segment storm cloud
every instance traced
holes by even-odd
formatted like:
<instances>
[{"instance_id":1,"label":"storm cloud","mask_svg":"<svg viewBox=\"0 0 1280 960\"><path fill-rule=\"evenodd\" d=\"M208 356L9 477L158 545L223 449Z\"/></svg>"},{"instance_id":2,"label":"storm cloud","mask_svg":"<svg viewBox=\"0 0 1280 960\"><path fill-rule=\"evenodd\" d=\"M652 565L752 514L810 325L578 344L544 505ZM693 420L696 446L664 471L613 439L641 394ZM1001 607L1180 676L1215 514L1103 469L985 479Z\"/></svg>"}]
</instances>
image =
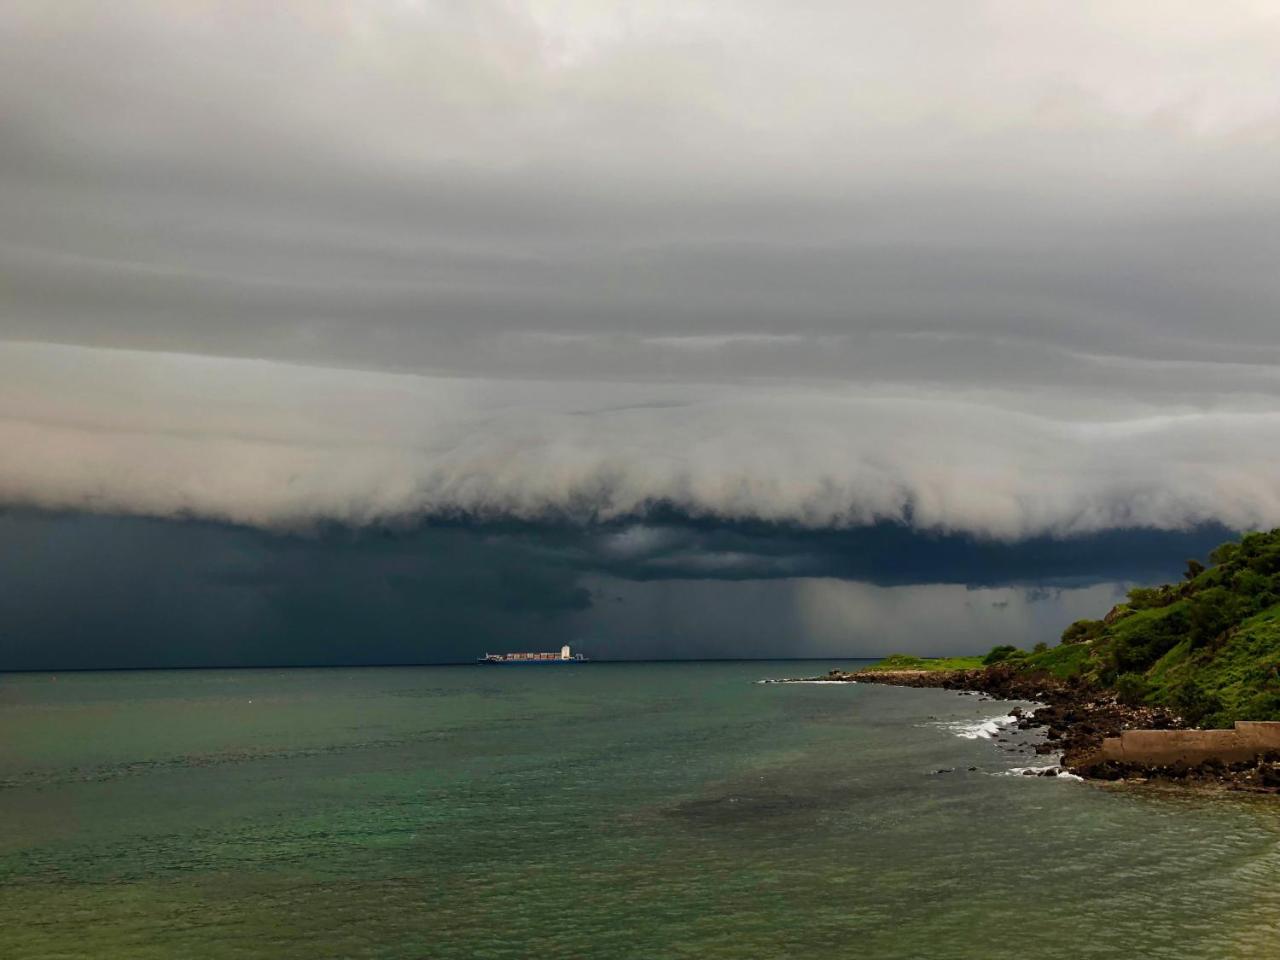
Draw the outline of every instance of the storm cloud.
<instances>
[{"instance_id":1,"label":"storm cloud","mask_svg":"<svg viewBox=\"0 0 1280 960\"><path fill-rule=\"evenodd\" d=\"M1280 521L1280 412L1259 408L1112 411L1110 418L1050 416L1018 398L842 388L618 385L453 379L327 370L260 362L34 345L0 344L0 446L16 454L0 462L0 498L44 509L86 509L292 528L319 522L404 525L435 517L466 516L487 519L613 521L668 507L688 516L829 528L896 522L917 528L1011 539L1048 534L1066 536L1120 527L1185 528L1209 522L1236 529Z\"/></svg>"},{"instance_id":2,"label":"storm cloud","mask_svg":"<svg viewBox=\"0 0 1280 960\"><path fill-rule=\"evenodd\" d=\"M1276 277L1280 100L1273 81L1280 31L1272 4L975 2L784 3L438 2L207 2L17 3L0 13L6 56L0 68L0 183L5 211L0 320L13 338L503 377L711 380L732 376L1099 386L1123 378L1135 391L1167 394L1168 375L1153 377L1149 362L1243 363L1246 381L1274 395Z\"/></svg>"},{"instance_id":3,"label":"storm cloud","mask_svg":"<svg viewBox=\"0 0 1280 960\"><path fill-rule=\"evenodd\" d=\"M128 541L153 522L215 555L239 536L275 560L301 543L318 583L371 583L396 576L363 537L408 537L442 586L455 582L434 551L468 550L474 567L542 586L555 609L488 626L479 600L453 632L489 636L606 615L592 583L689 611L736 583L765 582L828 610L856 610L853 580L893 609L895 589L1026 589L1038 577L1087 589L1168 572L1153 553L1280 521L1280 86L1280 22L1271 3L1017 2L555 2L392 0L9 2L0 15L0 504L25 517L66 517L66 549L90 558L107 530ZM255 596L220 635L287 634L279 609L299 624L342 620L300 586L281 595L253 579ZM388 624L454 615L387 590ZM499 558L482 545L514 526L527 546ZM376 592L349 587L349 609L374 606ZM11 594L36 639L44 617ZM820 630L811 616L788 619L776 632ZM500 609L505 581L477 574ZM44 577L80 568L66 555Z\"/></svg>"},{"instance_id":4,"label":"storm cloud","mask_svg":"<svg viewBox=\"0 0 1280 960\"><path fill-rule=\"evenodd\" d=\"M1119 598L1127 584L1178 577L1183 556L1202 555L1223 531L1123 534L1007 544L914 534L900 526L805 532L669 520L664 526L437 522L402 530L330 527L298 535L196 521L10 511L0 517L0 670L40 669L466 662L491 649L555 648L566 641L599 659L871 656L903 649L932 654L967 653L1001 643L1053 642L1071 619L1099 615Z\"/></svg>"}]
</instances>

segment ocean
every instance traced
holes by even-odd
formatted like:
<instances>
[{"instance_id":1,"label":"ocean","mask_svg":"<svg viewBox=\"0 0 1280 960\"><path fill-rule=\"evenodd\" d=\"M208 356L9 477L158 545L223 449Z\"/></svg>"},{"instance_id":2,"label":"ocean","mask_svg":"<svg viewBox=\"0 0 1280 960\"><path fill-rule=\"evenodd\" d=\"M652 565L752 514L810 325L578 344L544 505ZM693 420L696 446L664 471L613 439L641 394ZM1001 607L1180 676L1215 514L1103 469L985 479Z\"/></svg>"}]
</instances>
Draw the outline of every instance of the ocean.
<instances>
[{"instance_id":1,"label":"ocean","mask_svg":"<svg viewBox=\"0 0 1280 960\"><path fill-rule=\"evenodd\" d=\"M1280 957L1280 804L1268 799L1191 795L1018 775L1016 768L1044 761L1016 748L1030 736L988 724L1011 706L945 691L842 684L761 684L764 678L811 675L855 662L821 661L104 672L0 675L0 958L646 958L1238 958Z\"/></svg>"}]
</instances>

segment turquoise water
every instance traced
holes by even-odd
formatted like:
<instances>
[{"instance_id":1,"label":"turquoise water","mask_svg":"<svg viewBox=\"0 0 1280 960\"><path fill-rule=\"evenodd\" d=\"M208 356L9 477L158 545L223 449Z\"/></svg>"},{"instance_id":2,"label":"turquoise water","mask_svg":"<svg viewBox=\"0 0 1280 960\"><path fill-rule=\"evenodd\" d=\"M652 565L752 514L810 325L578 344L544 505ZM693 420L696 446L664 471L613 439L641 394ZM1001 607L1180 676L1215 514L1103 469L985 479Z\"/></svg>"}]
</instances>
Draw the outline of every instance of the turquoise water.
<instances>
[{"instance_id":1,"label":"turquoise water","mask_svg":"<svg viewBox=\"0 0 1280 960\"><path fill-rule=\"evenodd\" d=\"M752 958L1280 957L1280 802L1146 793L1007 773L1028 761L995 741L958 737L958 728L1004 712L1006 706L941 691L846 685L760 685L761 677L813 674L841 664L822 662L146 672L0 676L0 957Z\"/></svg>"}]
</instances>

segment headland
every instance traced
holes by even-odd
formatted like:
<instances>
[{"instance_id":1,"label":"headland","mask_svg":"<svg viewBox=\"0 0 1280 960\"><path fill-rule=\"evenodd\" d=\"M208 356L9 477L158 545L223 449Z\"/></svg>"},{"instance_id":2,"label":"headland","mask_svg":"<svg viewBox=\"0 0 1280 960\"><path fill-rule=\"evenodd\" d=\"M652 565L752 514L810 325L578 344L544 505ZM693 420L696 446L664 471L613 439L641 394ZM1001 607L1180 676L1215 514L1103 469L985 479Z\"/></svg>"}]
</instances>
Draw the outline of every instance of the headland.
<instances>
[{"instance_id":1,"label":"headland","mask_svg":"<svg viewBox=\"0 0 1280 960\"><path fill-rule=\"evenodd\" d=\"M1159 781L1200 784L1267 793L1280 793L1280 530L1250 533L1211 552L1208 564L1189 559L1182 583L1130 589L1127 599L1097 620L1080 620L1064 629L1059 645L1038 644L1031 651L1000 645L982 657L934 658L895 655L853 674L835 670L821 679L973 691L995 698L1035 702L1035 710L1014 712L1018 728L1046 731L1037 753L1060 755L1062 769L1088 779Z\"/></svg>"}]
</instances>

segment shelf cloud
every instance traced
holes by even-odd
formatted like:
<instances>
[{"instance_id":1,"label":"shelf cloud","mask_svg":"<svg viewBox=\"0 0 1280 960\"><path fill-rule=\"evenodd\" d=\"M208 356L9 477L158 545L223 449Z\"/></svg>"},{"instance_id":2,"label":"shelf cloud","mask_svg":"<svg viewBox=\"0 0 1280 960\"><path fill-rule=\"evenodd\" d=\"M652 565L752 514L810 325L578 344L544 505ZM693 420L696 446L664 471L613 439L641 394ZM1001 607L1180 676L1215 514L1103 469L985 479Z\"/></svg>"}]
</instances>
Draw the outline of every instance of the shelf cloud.
<instances>
[{"instance_id":1,"label":"shelf cloud","mask_svg":"<svg viewBox=\"0 0 1280 960\"><path fill-rule=\"evenodd\" d=\"M274 0L6 0L0 17L0 573L0 665L383 662L475 656L475 644L626 636L627 655L837 650L849 621L870 651L906 610L928 610L966 635L945 651L1030 630L1051 641L1065 618L1106 603L1129 583L1166 580L1234 531L1280 524L1280 85L1280 18L1270 0L1132 2L1024 0L652 0Z\"/></svg>"},{"instance_id":2,"label":"shelf cloud","mask_svg":"<svg viewBox=\"0 0 1280 960\"><path fill-rule=\"evenodd\" d=\"M215 520L262 527L295 529L322 523L404 526L429 518L465 517L481 520L615 521L665 508L693 518L765 522L820 530L896 521L918 529L1006 539L1090 533L1117 527L1185 528L1211 522L1238 529L1280 522L1280 487L1269 481L1280 467L1280 412L1253 407L1153 411L1137 406L1102 418L1034 412L1045 400L1012 392L973 394L889 388L573 383L431 377L304 367L268 362L30 344L0 344L0 498L13 505Z\"/></svg>"}]
</instances>

